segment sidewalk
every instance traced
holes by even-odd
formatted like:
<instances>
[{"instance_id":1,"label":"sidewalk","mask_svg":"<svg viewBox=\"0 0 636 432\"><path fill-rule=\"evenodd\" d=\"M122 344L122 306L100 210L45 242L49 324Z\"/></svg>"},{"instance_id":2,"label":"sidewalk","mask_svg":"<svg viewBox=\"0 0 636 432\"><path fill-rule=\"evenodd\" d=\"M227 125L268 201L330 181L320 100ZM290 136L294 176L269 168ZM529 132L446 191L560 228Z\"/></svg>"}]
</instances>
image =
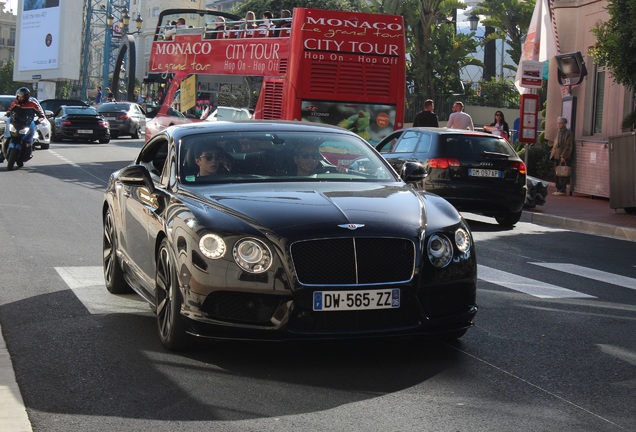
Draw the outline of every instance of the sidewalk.
<instances>
[{"instance_id":1,"label":"sidewalk","mask_svg":"<svg viewBox=\"0 0 636 432\"><path fill-rule=\"evenodd\" d=\"M555 196L551 194L555 191L554 184L550 182L545 204L531 209L524 209L521 221L551 227L567 229L573 231L622 239L636 242L636 215L628 214L622 209L611 209L609 205L609 199L577 194L570 195L570 189L566 196Z\"/></svg>"}]
</instances>

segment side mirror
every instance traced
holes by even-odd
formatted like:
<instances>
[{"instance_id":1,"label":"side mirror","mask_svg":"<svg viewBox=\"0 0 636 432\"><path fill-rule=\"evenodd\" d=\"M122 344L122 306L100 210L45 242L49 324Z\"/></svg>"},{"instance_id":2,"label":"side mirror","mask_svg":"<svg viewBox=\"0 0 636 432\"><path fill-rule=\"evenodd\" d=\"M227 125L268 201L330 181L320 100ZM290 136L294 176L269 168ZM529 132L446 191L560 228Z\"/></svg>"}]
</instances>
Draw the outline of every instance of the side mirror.
<instances>
[{"instance_id":1,"label":"side mirror","mask_svg":"<svg viewBox=\"0 0 636 432\"><path fill-rule=\"evenodd\" d=\"M400 172L400 177L407 183L418 183L423 181L426 176L426 171L424 167L418 162L405 162Z\"/></svg>"},{"instance_id":2,"label":"side mirror","mask_svg":"<svg viewBox=\"0 0 636 432\"><path fill-rule=\"evenodd\" d=\"M146 187L150 193L155 193L155 188L150 173L144 165L137 164L128 166L120 170L118 175L119 179L123 184L130 185L146 186Z\"/></svg>"}]
</instances>

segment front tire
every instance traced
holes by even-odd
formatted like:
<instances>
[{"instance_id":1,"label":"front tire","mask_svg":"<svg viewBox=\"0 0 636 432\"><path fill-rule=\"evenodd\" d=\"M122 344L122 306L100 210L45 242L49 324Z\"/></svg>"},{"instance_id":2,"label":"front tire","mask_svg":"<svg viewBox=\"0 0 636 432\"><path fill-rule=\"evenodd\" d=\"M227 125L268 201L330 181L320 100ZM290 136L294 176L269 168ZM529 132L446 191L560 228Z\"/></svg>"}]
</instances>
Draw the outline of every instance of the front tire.
<instances>
[{"instance_id":1,"label":"front tire","mask_svg":"<svg viewBox=\"0 0 636 432\"><path fill-rule=\"evenodd\" d=\"M167 238L162 240L157 260L156 289L155 295L156 303L156 314L157 324L160 340L165 347L170 350L181 350L186 348L189 344L189 337L185 330L185 326L180 313L182 301L175 265Z\"/></svg>"},{"instance_id":2,"label":"front tire","mask_svg":"<svg viewBox=\"0 0 636 432\"><path fill-rule=\"evenodd\" d=\"M48 144L40 144L40 148L41 150L45 150L49 149L50 145Z\"/></svg>"},{"instance_id":3,"label":"front tire","mask_svg":"<svg viewBox=\"0 0 636 432\"><path fill-rule=\"evenodd\" d=\"M19 151L14 148L10 148L8 151L7 160L7 169L8 171L12 171L16 162L18 155Z\"/></svg>"},{"instance_id":4,"label":"front tire","mask_svg":"<svg viewBox=\"0 0 636 432\"><path fill-rule=\"evenodd\" d=\"M500 225L508 227L513 227L520 219L523 211L519 211L519 212L503 214L499 215L495 217L496 220Z\"/></svg>"},{"instance_id":5,"label":"front tire","mask_svg":"<svg viewBox=\"0 0 636 432\"><path fill-rule=\"evenodd\" d=\"M106 287L111 294L124 294L132 292L131 288L125 280L123 272L116 252L117 246L114 219L110 208L104 217L103 230L103 268Z\"/></svg>"},{"instance_id":6,"label":"front tire","mask_svg":"<svg viewBox=\"0 0 636 432\"><path fill-rule=\"evenodd\" d=\"M139 139L140 137L140 131L138 125L133 132L131 134L131 138L134 139Z\"/></svg>"}]
</instances>

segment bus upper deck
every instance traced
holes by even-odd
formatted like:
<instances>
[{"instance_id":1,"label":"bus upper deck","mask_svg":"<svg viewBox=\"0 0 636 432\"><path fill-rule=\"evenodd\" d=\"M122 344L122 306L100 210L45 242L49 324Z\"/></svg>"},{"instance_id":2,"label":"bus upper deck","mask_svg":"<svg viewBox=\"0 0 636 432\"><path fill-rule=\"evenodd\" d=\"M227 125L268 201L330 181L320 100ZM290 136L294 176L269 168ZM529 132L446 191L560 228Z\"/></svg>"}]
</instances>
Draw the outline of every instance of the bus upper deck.
<instances>
[{"instance_id":1,"label":"bus upper deck","mask_svg":"<svg viewBox=\"0 0 636 432\"><path fill-rule=\"evenodd\" d=\"M258 119L280 119L319 122L359 129L364 138L378 137L403 126L405 83L405 47L403 18L399 16L302 8L295 8L290 20L273 20L265 25L259 20L242 21L236 16L219 12L181 9L167 10L160 14L148 67L149 74L169 77L160 113L165 115L178 93L180 98L180 109L184 110L195 101L200 90L225 81L233 82L232 77L257 77L260 81L256 90L251 81L249 90L254 95L254 117ZM225 28L216 28L220 16L225 20ZM175 25L178 19L183 17L185 24ZM212 92L220 92L218 84Z\"/></svg>"}]
</instances>

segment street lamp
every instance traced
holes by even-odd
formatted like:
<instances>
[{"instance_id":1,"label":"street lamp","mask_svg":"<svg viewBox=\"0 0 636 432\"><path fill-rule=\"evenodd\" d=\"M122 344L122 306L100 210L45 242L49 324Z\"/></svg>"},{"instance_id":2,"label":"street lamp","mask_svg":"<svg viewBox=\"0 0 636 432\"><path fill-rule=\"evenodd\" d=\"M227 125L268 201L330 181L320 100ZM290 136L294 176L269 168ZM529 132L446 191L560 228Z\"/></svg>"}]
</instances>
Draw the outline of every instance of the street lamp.
<instances>
[{"instance_id":1,"label":"street lamp","mask_svg":"<svg viewBox=\"0 0 636 432\"><path fill-rule=\"evenodd\" d=\"M133 35L141 33L141 29L143 24L143 20L138 12L138 14L135 20L135 25L137 30L133 32L128 31L131 17L127 8L124 8L121 13L120 24L122 29L122 33L125 34ZM113 27L112 26L115 20L115 18L112 13L108 15L106 20L109 27Z\"/></svg>"},{"instance_id":2,"label":"street lamp","mask_svg":"<svg viewBox=\"0 0 636 432\"><path fill-rule=\"evenodd\" d=\"M476 31L479 23L479 17L473 14L468 18L471 32L472 31Z\"/></svg>"}]
</instances>

